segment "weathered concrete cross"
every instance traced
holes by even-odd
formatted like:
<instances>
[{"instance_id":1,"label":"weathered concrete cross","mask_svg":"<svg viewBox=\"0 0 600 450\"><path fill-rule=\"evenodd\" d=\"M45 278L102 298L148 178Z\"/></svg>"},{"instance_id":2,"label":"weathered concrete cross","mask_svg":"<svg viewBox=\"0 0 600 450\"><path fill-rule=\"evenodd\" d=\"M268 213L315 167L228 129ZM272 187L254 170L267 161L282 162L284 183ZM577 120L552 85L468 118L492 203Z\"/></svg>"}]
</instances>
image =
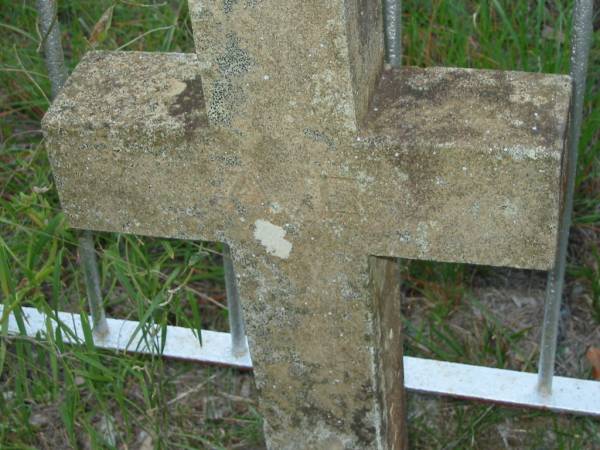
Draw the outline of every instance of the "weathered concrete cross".
<instances>
[{"instance_id":1,"label":"weathered concrete cross","mask_svg":"<svg viewBox=\"0 0 600 450\"><path fill-rule=\"evenodd\" d=\"M571 88L568 76L442 68L384 70L382 13L379 0L341 0L296 2L289 0L189 0L198 55L98 52L87 54L43 121L62 206L74 227L178 238L227 242L232 247L269 448L356 449L401 448L405 440L399 280L396 257L548 269L553 261L562 189L563 153Z\"/></svg>"}]
</instances>

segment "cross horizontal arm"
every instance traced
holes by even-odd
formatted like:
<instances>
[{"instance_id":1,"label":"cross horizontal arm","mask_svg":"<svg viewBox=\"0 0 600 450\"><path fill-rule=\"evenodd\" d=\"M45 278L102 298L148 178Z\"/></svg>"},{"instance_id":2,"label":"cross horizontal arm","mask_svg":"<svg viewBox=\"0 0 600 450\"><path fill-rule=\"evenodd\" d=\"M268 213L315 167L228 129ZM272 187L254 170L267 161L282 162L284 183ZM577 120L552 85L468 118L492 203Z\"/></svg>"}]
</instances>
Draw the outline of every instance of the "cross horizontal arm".
<instances>
[{"instance_id":1,"label":"cross horizontal arm","mask_svg":"<svg viewBox=\"0 0 600 450\"><path fill-rule=\"evenodd\" d=\"M218 240L214 230L224 230L226 217L233 214L222 204L227 193L223 186L223 174L226 169L229 182L234 183L241 162L240 147L234 136L213 131L208 127L198 60L195 55L133 52L90 52L83 59L44 119L48 148L63 208L75 228L91 221L95 222L94 229L186 239ZM68 148L76 143L77 147L72 154Z\"/></svg>"},{"instance_id":2,"label":"cross horizontal arm","mask_svg":"<svg viewBox=\"0 0 600 450\"><path fill-rule=\"evenodd\" d=\"M256 241L257 224L270 221L290 235L285 239L308 239L320 230L330 230L340 242L360 253L541 269L547 269L553 261L562 191L563 155L571 88L568 76L440 68L424 69L409 68L384 73L360 133L331 133L299 124L283 139L208 126L198 59L192 55L107 52L87 55L43 121L62 205L74 227L191 239Z\"/></svg>"}]
</instances>

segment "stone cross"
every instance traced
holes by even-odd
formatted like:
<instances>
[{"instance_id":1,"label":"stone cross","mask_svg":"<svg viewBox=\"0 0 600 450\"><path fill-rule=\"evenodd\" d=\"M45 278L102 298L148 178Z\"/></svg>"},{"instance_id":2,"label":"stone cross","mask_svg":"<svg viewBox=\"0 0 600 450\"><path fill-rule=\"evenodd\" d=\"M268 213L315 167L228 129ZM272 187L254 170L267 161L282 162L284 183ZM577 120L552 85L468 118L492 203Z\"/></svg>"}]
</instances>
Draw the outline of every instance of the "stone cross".
<instances>
[{"instance_id":1,"label":"stone cross","mask_svg":"<svg viewBox=\"0 0 600 450\"><path fill-rule=\"evenodd\" d=\"M189 0L198 55L127 52L91 52L85 56L42 123L63 208L73 227L175 238L226 242L232 247L269 449L399 449L405 445L402 351L398 257L539 269L550 269L554 258L564 170L563 159L571 86L567 76L445 68L389 70L385 68L382 10L379 0L331 0L326 2L279 0Z\"/></svg>"}]
</instances>

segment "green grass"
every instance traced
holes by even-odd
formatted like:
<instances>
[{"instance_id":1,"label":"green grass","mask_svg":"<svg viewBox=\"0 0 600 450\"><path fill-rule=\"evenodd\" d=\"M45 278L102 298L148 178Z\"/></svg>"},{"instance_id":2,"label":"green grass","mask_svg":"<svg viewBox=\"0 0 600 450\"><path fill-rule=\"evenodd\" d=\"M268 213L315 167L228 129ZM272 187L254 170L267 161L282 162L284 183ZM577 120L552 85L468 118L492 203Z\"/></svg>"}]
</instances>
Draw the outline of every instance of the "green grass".
<instances>
[{"instance_id":1,"label":"green grass","mask_svg":"<svg viewBox=\"0 0 600 450\"><path fill-rule=\"evenodd\" d=\"M232 370L207 368L188 363L98 351L87 341L83 347L65 346L62 339L68 329L59 329L46 341L17 337L0 339L0 448L112 448L103 429L114 427L118 448L140 448L143 442L151 448L256 448L262 444L261 423L253 398L247 398L251 378ZM48 106L49 85L40 51L33 0L0 0L0 297L16 314L20 305L33 305L47 312L57 310L84 311L86 301L74 234L63 217L40 136L40 120ZM568 73L571 1L451 0L404 0L404 64L439 65ZM108 315L200 328L227 329L219 245L99 233L95 236ZM472 294L474 278L494 275L491 269L412 262L406 266L406 294L417 299L423 318L407 317L407 350L410 354L535 371L536 349L527 347L529 329L510 329L497 312ZM415 448L505 448L505 441L514 448L600 448L600 428L594 420L445 400L431 400L411 395L411 440ZM152 1L60 0L60 17L68 66L72 69L85 52L93 48L193 52L193 42L185 0ZM600 32L595 34L579 160L569 286L576 286L593 322L600 323L600 164ZM466 308L478 318L470 328L457 321ZM112 18L93 32L101 17ZM507 430L503 439L497 430Z\"/></svg>"}]
</instances>

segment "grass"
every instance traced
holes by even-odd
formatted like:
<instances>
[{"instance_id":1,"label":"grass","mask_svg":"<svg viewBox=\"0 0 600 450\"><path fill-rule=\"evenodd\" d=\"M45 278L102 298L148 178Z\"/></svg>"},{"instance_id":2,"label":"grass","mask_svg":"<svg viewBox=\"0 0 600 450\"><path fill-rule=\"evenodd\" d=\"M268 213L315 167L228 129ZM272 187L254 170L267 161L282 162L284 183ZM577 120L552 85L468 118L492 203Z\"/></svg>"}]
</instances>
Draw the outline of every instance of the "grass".
<instances>
[{"instance_id":1,"label":"grass","mask_svg":"<svg viewBox=\"0 0 600 450\"><path fill-rule=\"evenodd\" d=\"M0 341L0 448L256 448L262 446L261 421L254 402L251 377L232 370L201 367L194 364L94 350L89 338L83 347L64 346L62 335L69 330L61 329L44 341L21 337L3 337ZM49 85L39 47L34 2L25 0L0 1L0 296L17 314L19 305L33 305L47 312L57 310L85 311L85 291L76 248L76 237L63 217L40 136L39 122L48 106ZM568 73L571 1L449 0L404 0L404 64L425 66L439 65ZM504 287L512 286L516 276L484 268L414 262L406 265L406 314L407 352L414 355L534 371L537 355L531 318L515 328L497 297L482 297L482 284L499 286L485 280L509 280ZM159 324L175 324L197 328L227 329L219 245L108 234L96 234L103 292L109 316L137 319L147 316ZM417 448L600 448L600 425L592 420L411 395L411 443ZM150 1L60 0L60 13L67 63L72 70L85 52L93 48L159 51L194 51L186 0ZM592 329L600 324L600 164L600 31L595 34L580 151L568 291L578 293L569 307L585 313ZM536 282L538 275L520 273L520 287ZM574 375L589 376L589 368L583 364Z\"/></svg>"}]
</instances>

